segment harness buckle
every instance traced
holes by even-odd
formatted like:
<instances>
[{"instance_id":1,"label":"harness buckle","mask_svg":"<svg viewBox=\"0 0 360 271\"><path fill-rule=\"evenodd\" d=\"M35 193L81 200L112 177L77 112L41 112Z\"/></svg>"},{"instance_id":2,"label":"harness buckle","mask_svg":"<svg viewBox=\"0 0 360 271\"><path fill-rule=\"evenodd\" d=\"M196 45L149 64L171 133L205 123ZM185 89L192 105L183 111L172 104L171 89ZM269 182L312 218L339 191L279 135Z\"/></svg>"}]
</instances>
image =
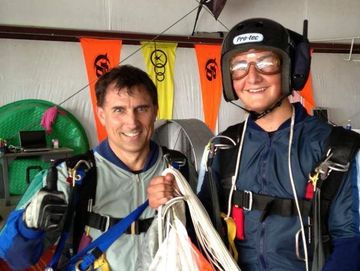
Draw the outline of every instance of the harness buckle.
<instances>
[{"instance_id":1,"label":"harness buckle","mask_svg":"<svg viewBox=\"0 0 360 271\"><path fill-rule=\"evenodd\" d=\"M248 206L243 206L243 209L246 211L251 211L253 206L253 196L252 191L244 190L244 195L245 203L248 203Z\"/></svg>"},{"instance_id":2,"label":"harness buckle","mask_svg":"<svg viewBox=\"0 0 360 271\"><path fill-rule=\"evenodd\" d=\"M103 215L103 219L104 217L106 219L105 224L104 232L105 232L109 229L110 225L110 216L108 215Z\"/></svg>"},{"instance_id":3,"label":"harness buckle","mask_svg":"<svg viewBox=\"0 0 360 271\"><path fill-rule=\"evenodd\" d=\"M136 221L135 221L131 223L130 228L130 233L131 235L135 235L136 233Z\"/></svg>"},{"instance_id":4,"label":"harness buckle","mask_svg":"<svg viewBox=\"0 0 360 271\"><path fill-rule=\"evenodd\" d=\"M77 263L76 261L75 268L74 267L75 271L82 271L82 268L81 270L80 265L83 261L84 260L79 260ZM92 270L92 266L90 266L84 271L91 271Z\"/></svg>"},{"instance_id":5,"label":"harness buckle","mask_svg":"<svg viewBox=\"0 0 360 271\"><path fill-rule=\"evenodd\" d=\"M170 153L168 153L163 156L166 162L167 166L170 166L174 168L179 170L182 167L186 165L186 160L185 158L175 157L171 157Z\"/></svg>"}]
</instances>

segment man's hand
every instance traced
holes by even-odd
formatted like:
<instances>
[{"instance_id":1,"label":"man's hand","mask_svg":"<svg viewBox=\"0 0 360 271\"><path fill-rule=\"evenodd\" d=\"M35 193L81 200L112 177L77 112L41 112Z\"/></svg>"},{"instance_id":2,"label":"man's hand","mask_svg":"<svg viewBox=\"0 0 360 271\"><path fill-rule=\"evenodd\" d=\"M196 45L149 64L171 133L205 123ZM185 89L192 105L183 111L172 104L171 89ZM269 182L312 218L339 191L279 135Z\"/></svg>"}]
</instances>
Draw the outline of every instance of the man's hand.
<instances>
[{"instance_id":1,"label":"man's hand","mask_svg":"<svg viewBox=\"0 0 360 271\"><path fill-rule=\"evenodd\" d=\"M147 193L150 207L157 209L159 206L164 204L175 196L175 192L177 188L175 178L172 174L169 173L165 176L159 176L155 177L151 180L147 189Z\"/></svg>"},{"instance_id":2,"label":"man's hand","mask_svg":"<svg viewBox=\"0 0 360 271\"><path fill-rule=\"evenodd\" d=\"M62 192L54 191L49 191L45 189L41 189L38 193L32 200L30 204L26 208L24 215L24 220L27 227L36 229L46 231L57 228L64 218L68 205Z\"/></svg>"}]
</instances>

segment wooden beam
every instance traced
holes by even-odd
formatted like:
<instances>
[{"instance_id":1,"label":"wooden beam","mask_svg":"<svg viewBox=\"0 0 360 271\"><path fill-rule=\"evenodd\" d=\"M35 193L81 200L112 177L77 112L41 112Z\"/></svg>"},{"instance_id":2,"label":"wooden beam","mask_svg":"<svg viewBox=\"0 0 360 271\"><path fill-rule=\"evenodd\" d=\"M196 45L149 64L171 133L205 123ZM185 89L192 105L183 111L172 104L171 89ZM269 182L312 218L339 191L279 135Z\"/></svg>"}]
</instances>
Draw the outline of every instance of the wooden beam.
<instances>
[{"instance_id":1,"label":"wooden beam","mask_svg":"<svg viewBox=\"0 0 360 271\"><path fill-rule=\"evenodd\" d=\"M4 25L0 25L0 38L5 39L47 40L52 41L78 42L81 37L104 39L118 39L122 40L123 44L132 44L137 45L140 41L147 40L152 40L172 42L177 42L179 47L187 47L191 48L195 44L201 43L204 44L221 44L223 39L224 32L204 34L204 36L190 36L168 35L161 35L125 32L107 31L98 31L74 29L68 29L22 26ZM311 45L315 53L335 53L348 54L350 51L351 43L312 42ZM352 54L360 54L360 44L355 43L352 50Z\"/></svg>"}]
</instances>

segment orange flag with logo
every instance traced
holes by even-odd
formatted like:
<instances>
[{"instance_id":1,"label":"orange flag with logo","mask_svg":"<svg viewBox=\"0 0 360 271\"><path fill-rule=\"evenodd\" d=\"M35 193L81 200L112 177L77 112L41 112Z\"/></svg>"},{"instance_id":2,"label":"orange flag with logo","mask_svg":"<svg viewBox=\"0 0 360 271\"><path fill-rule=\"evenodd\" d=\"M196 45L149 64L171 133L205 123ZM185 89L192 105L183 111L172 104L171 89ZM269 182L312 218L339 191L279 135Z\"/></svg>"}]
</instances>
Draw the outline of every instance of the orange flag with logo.
<instances>
[{"instance_id":1,"label":"orange flag with logo","mask_svg":"<svg viewBox=\"0 0 360 271\"><path fill-rule=\"evenodd\" d=\"M81 38L80 40L83 52L88 77L90 94L96 127L98 140L100 141L104 140L108 136L105 129L100 122L97 116L96 96L95 91L95 84L97 80L100 76L119 64L120 60L120 52L122 44L122 40L102 40L85 38Z\"/></svg>"},{"instance_id":2,"label":"orange flag with logo","mask_svg":"<svg viewBox=\"0 0 360 271\"><path fill-rule=\"evenodd\" d=\"M205 122L210 129L215 133L216 122L218 114L221 99L222 91L222 82L220 64L221 49L221 45L195 45L201 84L202 97Z\"/></svg>"},{"instance_id":3,"label":"orange flag with logo","mask_svg":"<svg viewBox=\"0 0 360 271\"><path fill-rule=\"evenodd\" d=\"M312 79L311 72L304 87L299 93L302 98L301 101L302 104L305 108L307 112L307 113L312 115L312 111L315 106L315 102L313 96Z\"/></svg>"},{"instance_id":4,"label":"orange flag with logo","mask_svg":"<svg viewBox=\"0 0 360 271\"><path fill-rule=\"evenodd\" d=\"M304 87L299 93L302 99L301 100L302 105L304 106L307 112L307 113L312 115L312 110L314 109L315 105L314 97L313 96L312 79L311 70L310 72L307 81ZM311 56L313 53L313 49L311 49Z\"/></svg>"}]
</instances>

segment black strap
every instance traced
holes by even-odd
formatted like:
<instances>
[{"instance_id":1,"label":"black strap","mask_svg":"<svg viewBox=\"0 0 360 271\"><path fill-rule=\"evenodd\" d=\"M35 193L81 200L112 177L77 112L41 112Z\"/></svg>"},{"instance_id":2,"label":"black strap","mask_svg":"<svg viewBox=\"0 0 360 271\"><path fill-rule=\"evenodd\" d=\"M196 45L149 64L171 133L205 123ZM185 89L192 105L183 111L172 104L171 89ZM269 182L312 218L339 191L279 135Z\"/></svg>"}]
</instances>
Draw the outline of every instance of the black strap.
<instances>
[{"instance_id":1,"label":"black strap","mask_svg":"<svg viewBox=\"0 0 360 271\"><path fill-rule=\"evenodd\" d=\"M224 192L231 187L231 177L235 171L235 162L228 162L231 161L236 161L236 157L238 148L238 144L232 148L224 149L217 149L219 150L212 149L209 155L207 163L207 171L205 175L205 182L207 191L211 198L208 203L209 207L208 213L209 212L212 222L223 241L227 244L227 239L221 216L221 212L226 212L226 208L225 206L228 200L229 192L230 191ZM243 127L243 122L225 129L227 130L220 134L229 137L238 143L238 138L240 137ZM215 156L220 165L219 168L221 170L220 174L221 178L220 183L215 182L216 178L212 169L212 164L215 158ZM215 142L218 144L222 144L229 145L229 141L220 137L220 142Z\"/></svg>"},{"instance_id":2,"label":"black strap","mask_svg":"<svg viewBox=\"0 0 360 271\"><path fill-rule=\"evenodd\" d=\"M73 233L73 248L76 252L80 243L81 238L83 234L85 225L85 219L88 206L89 199L92 199L93 205L96 201L96 193L97 177L97 173L96 164L93 151L88 151L87 153L75 156L66 160L67 167L72 168L81 160L85 160L92 164L92 168L88 171L87 171L82 183L77 192L77 197L76 201L75 214L73 226L74 226Z\"/></svg>"},{"instance_id":3,"label":"black strap","mask_svg":"<svg viewBox=\"0 0 360 271\"><path fill-rule=\"evenodd\" d=\"M86 220L85 224L93 228L95 228L103 232L109 230L107 229L119 222L122 218L115 218L108 216L103 216L99 214L92 212L87 212ZM141 219L134 221L132 225L127 229L126 233L129 234L134 234L138 235L138 234L146 232L150 226L154 218L152 217L153 218Z\"/></svg>"},{"instance_id":4,"label":"black strap","mask_svg":"<svg viewBox=\"0 0 360 271\"><path fill-rule=\"evenodd\" d=\"M320 206L321 212L321 225L322 239L325 251L328 255L331 248L331 239L329 233L327 221L329 215L329 211L332 201L335 197L341 184L347 175L347 172L331 171L327 178L318 182L317 185L321 192ZM332 155L330 161L344 165L346 165L352 161L360 147L360 135L353 131L344 129L344 127L333 127L333 128L329 137L329 143L328 150L331 149ZM324 161L325 157L321 162Z\"/></svg>"},{"instance_id":5,"label":"black strap","mask_svg":"<svg viewBox=\"0 0 360 271\"><path fill-rule=\"evenodd\" d=\"M283 198L273 197L271 196L253 193L250 191L245 191L235 190L232 199L232 203L246 210L251 210L255 209L263 212L261 219L262 221L269 215L278 215L286 217L298 215L296 205L294 199ZM311 212L311 207L312 201L304 200L298 200L300 210L303 216L309 216Z\"/></svg>"},{"instance_id":6,"label":"black strap","mask_svg":"<svg viewBox=\"0 0 360 271\"><path fill-rule=\"evenodd\" d=\"M188 160L186 156L182 153L180 151L169 149L165 146L161 146L164 156L165 160L171 165L180 171L181 173L185 178L185 179L189 180L190 175L189 168Z\"/></svg>"}]
</instances>

